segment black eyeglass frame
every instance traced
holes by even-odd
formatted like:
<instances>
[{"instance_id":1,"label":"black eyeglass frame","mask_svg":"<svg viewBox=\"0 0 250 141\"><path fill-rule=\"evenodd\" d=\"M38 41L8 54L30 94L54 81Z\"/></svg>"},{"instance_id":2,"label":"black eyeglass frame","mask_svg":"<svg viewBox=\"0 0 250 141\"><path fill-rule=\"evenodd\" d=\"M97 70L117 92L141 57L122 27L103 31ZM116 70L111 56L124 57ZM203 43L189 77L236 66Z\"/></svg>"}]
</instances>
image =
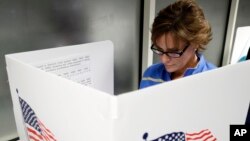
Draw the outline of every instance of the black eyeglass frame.
<instances>
[{"instance_id":1,"label":"black eyeglass frame","mask_svg":"<svg viewBox=\"0 0 250 141\"><path fill-rule=\"evenodd\" d=\"M156 54L161 56L165 54L166 55L169 57L173 58L177 58L181 57L186 50L190 45L191 44L186 45L182 51L175 52L171 51L173 52L169 51L167 51L165 52L160 50L156 47L155 46L153 43L151 46L151 50Z\"/></svg>"}]
</instances>

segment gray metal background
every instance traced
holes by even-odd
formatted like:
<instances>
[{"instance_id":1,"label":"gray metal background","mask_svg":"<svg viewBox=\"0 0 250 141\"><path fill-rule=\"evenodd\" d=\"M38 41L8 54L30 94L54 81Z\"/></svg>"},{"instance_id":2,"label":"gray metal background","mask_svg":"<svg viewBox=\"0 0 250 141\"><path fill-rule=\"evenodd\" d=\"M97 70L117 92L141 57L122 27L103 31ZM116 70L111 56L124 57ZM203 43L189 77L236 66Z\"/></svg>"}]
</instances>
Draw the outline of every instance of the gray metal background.
<instances>
[{"instance_id":1,"label":"gray metal background","mask_svg":"<svg viewBox=\"0 0 250 141\"><path fill-rule=\"evenodd\" d=\"M248 0L239 0L239 6L237 16L236 25L236 29L237 27L246 26L250 26L250 15L249 17L250 11L250 1Z\"/></svg>"},{"instance_id":2,"label":"gray metal background","mask_svg":"<svg viewBox=\"0 0 250 141\"><path fill-rule=\"evenodd\" d=\"M9 95L9 91L5 66L4 54L25 51L47 48L91 42L105 40L109 40L113 41L115 48L115 93L118 94L123 92L132 90L137 88L138 84L139 60L139 43L140 15L141 5L140 0L74 0L1 0L0 3L0 71L0 96ZM100 48L101 51L106 52Z\"/></svg>"}]
</instances>

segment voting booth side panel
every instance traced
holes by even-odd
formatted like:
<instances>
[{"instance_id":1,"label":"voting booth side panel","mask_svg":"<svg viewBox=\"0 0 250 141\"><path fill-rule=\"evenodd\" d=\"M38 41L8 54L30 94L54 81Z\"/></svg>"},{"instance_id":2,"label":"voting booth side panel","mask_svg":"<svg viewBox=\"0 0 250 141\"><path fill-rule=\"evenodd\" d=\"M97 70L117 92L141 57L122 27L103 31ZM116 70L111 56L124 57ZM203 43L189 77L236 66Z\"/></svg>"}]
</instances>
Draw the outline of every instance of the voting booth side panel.
<instances>
[{"instance_id":1,"label":"voting booth side panel","mask_svg":"<svg viewBox=\"0 0 250 141\"><path fill-rule=\"evenodd\" d=\"M15 78L17 74L14 73L18 73L15 70L15 66L16 62L12 60L11 59L8 55L6 58L6 62L7 66L6 66L8 77L8 79L10 87L11 95L13 106L13 110L15 118L15 119L17 130L20 140L27 141L28 141L27 135L25 131L26 131L26 129L24 125L24 120L23 118L21 109L17 93L15 88L16 88L15 82L16 78Z\"/></svg>"},{"instance_id":2,"label":"voting booth side panel","mask_svg":"<svg viewBox=\"0 0 250 141\"><path fill-rule=\"evenodd\" d=\"M114 50L113 43L107 39L106 41L102 41L90 43L76 45L59 47L47 49L11 54L11 57L26 64L29 64L42 70L56 74L59 76L63 77L84 85L89 86L107 93L114 94Z\"/></svg>"},{"instance_id":3,"label":"voting booth side panel","mask_svg":"<svg viewBox=\"0 0 250 141\"><path fill-rule=\"evenodd\" d=\"M115 127L115 140L123 141L132 140L145 140L149 141L156 140L162 140L172 136L179 138L195 138L194 134L200 135L204 134L204 137L224 141L229 141L230 133L230 125L237 124L244 124L246 119L248 109L250 100L249 87L250 76L248 75L250 71L250 61L220 68L210 71L188 77L173 81L154 86L144 89L120 95L117 97L118 109L117 117Z\"/></svg>"},{"instance_id":4,"label":"voting booth side panel","mask_svg":"<svg viewBox=\"0 0 250 141\"><path fill-rule=\"evenodd\" d=\"M113 102L114 97L112 94L113 83L108 83L109 81L113 81L112 77L107 80L106 76L113 76L113 49L110 42L100 42L98 43L88 44L87 49L81 49L82 46L67 47L43 50L7 55L6 56L7 67L15 117L18 133L22 141L25 141L32 137L35 138L49 138L62 141L75 140L89 140L93 141L102 140L113 140L113 120L111 119L114 115L112 111L114 105ZM61 59L65 59L65 56L86 51L90 54L88 54L87 60L92 72L91 77L93 83L98 83L97 87L105 91L111 91L111 94L86 86L64 77L58 76L58 74L36 67L37 62L43 62L45 59L45 66L56 63L49 61L54 59L53 56L60 59L55 62L62 62ZM100 46L110 52L107 58L104 54L100 56L100 51L92 55ZM68 67L64 72L67 73L76 71L71 69L72 63L67 63ZM102 65L98 65L99 60L97 59L101 56L102 61ZM66 56L66 62L70 59L67 57ZM74 58L69 58L72 60L77 60ZM111 74L107 75L108 70ZM94 73L100 73L97 75ZM91 85L95 87L97 85ZM53 66L54 68L58 66Z\"/></svg>"},{"instance_id":5,"label":"voting booth side panel","mask_svg":"<svg viewBox=\"0 0 250 141\"><path fill-rule=\"evenodd\" d=\"M10 81L11 85L11 89L14 106L15 117L19 135L21 140L27 140L28 136L37 136L32 134L29 130L30 128L34 132L50 132L50 135L57 140L63 141L74 140L91 140L95 141L104 139L107 140L112 140L113 134L113 122L110 118L111 115L110 110L110 99L112 99L111 95L94 89L89 87L86 87L72 81L59 77L54 74L45 72L31 66L27 65L8 59L8 73L10 73L11 79ZM34 125L25 119L33 120L28 116L31 115L36 118L32 122L38 122ZM30 111L27 115L21 111L24 110ZM45 134L44 136L49 136ZM20 107L21 104L22 109Z\"/></svg>"},{"instance_id":6,"label":"voting booth side panel","mask_svg":"<svg viewBox=\"0 0 250 141\"><path fill-rule=\"evenodd\" d=\"M235 40L233 48L232 55L230 62L232 64L239 63L237 62L245 61L247 59L247 55L248 51L250 48L250 26L245 26L241 27L238 27L236 33Z\"/></svg>"}]
</instances>

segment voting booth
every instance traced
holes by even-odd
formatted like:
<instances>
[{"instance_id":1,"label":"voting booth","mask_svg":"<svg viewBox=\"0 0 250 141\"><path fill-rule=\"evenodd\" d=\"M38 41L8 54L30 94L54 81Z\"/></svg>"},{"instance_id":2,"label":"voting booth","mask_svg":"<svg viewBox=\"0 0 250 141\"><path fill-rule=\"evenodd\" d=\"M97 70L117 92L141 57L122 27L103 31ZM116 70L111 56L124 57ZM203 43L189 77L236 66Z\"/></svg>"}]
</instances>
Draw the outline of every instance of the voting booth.
<instances>
[{"instance_id":1,"label":"voting booth","mask_svg":"<svg viewBox=\"0 0 250 141\"><path fill-rule=\"evenodd\" d=\"M204 137L210 140L229 141L229 131L230 125L237 124L244 124L246 118L250 100L249 88L250 76L250 62L247 61L236 64L223 67L213 70L143 89L116 95L113 94L114 85L113 62L113 45L111 41L102 41L93 43L47 49L6 55L7 68L16 123L20 140L25 141L31 140L34 138L41 139L64 141L97 141L101 140L106 141L144 141L169 140L174 137L179 139L188 140L194 138L198 140L205 140Z\"/></svg>"},{"instance_id":2,"label":"voting booth","mask_svg":"<svg viewBox=\"0 0 250 141\"><path fill-rule=\"evenodd\" d=\"M233 64L250 59L248 58L247 57L248 53L250 50L250 26L244 26L242 27L238 27L236 31L235 39L234 44L232 51L232 55L230 63Z\"/></svg>"}]
</instances>

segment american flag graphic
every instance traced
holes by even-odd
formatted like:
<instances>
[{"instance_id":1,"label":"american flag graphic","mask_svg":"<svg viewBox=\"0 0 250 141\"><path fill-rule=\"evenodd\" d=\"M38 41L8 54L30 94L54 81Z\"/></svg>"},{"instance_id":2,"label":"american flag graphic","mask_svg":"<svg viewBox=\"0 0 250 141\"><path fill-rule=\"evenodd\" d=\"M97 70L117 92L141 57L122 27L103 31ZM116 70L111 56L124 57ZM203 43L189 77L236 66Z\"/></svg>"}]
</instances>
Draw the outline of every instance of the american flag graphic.
<instances>
[{"instance_id":1,"label":"american flag graphic","mask_svg":"<svg viewBox=\"0 0 250 141\"><path fill-rule=\"evenodd\" d=\"M176 132L171 133L167 134L164 135L158 138L151 140L149 141L217 141L217 140L208 129L206 129L199 132L193 133ZM146 141L147 141L148 133L146 133L143 135L143 139Z\"/></svg>"},{"instance_id":2,"label":"american flag graphic","mask_svg":"<svg viewBox=\"0 0 250 141\"><path fill-rule=\"evenodd\" d=\"M27 131L28 137L30 141L56 141L55 137L51 131L38 119L34 111L33 110L26 101L24 101L19 95L19 100L21 107L23 116ZM18 90L17 91L18 93Z\"/></svg>"}]
</instances>

